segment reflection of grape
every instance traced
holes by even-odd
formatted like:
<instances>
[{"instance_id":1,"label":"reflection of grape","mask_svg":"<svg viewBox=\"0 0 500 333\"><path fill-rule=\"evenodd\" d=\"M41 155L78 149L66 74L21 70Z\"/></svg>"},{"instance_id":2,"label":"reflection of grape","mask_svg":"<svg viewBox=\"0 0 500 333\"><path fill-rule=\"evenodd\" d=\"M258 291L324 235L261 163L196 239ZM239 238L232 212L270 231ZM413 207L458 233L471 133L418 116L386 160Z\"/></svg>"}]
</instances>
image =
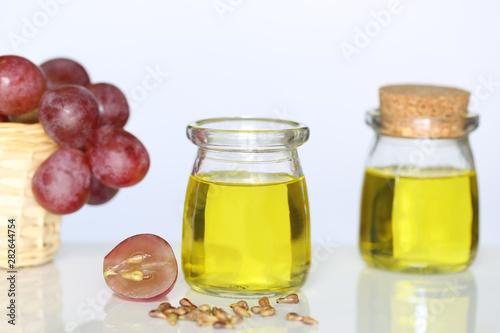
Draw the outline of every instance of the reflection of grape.
<instances>
[{"instance_id":1,"label":"reflection of grape","mask_svg":"<svg viewBox=\"0 0 500 333\"><path fill-rule=\"evenodd\" d=\"M55 90L49 90L43 96L40 102L38 113L39 120L49 137L61 146L66 147L78 148L84 145L93 134L98 125L98 120L99 114L97 102L94 96L85 88L78 86L71 85L69 86L64 86Z\"/></svg>"},{"instance_id":2,"label":"reflection of grape","mask_svg":"<svg viewBox=\"0 0 500 333\"><path fill-rule=\"evenodd\" d=\"M95 139L88 147L88 153L92 170L97 179L106 185L115 188L125 187L134 185L143 179L149 168L149 156L145 147L136 137L122 129L116 129L109 126L99 128L96 132Z\"/></svg>"},{"instance_id":3,"label":"reflection of grape","mask_svg":"<svg viewBox=\"0 0 500 333\"><path fill-rule=\"evenodd\" d=\"M103 184L92 175L92 182L89 199L88 199L87 203L91 205L99 205L104 203L110 200L115 196L119 189L112 188L107 186Z\"/></svg>"},{"instance_id":4,"label":"reflection of grape","mask_svg":"<svg viewBox=\"0 0 500 333\"><path fill-rule=\"evenodd\" d=\"M42 96L46 89L46 83L45 78L40 68L35 65L27 59L17 56L8 55L10 56L0 56L0 114L5 115L15 115L30 112L36 108Z\"/></svg>"},{"instance_id":5,"label":"reflection of grape","mask_svg":"<svg viewBox=\"0 0 500 333\"><path fill-rule=\"evenodd\" d=\"M114 127L123 128L127 121L129 116L129 107L125 96L116 86L105 83L98 83L87 86L87 89L93 93L98 102L100 115L99 124L100 126L113 125Z\"/></svg>"},{"instance_id":6,"label":"reflection of grape","mask_svg":"<svg viewBox=\"0 0 500 333\"><path fill-rule=\"evenodd\" d=\"M87 201L89 195L91 183L91 172L85 154L76 149L63 148L56 151L45 161L41 165L34 174L32 188L34 196L38 203L50 212L57 214L66 214L74 212L81 208Z\"/></svg>"},{"instance_id":7,"label":"reflection of grape","mask_svg":"<svg viewBox=\"0 0 500 333\"><path fill-rule=\"evenodd\" d=\"M73 60L62 58L58 58L47 61L40 66L45 74L47 81L47 85L48 89L54 89L64 85L73 84L83 86L90 84L89 76L83 66Z\"/></svg>"}]
</instances>

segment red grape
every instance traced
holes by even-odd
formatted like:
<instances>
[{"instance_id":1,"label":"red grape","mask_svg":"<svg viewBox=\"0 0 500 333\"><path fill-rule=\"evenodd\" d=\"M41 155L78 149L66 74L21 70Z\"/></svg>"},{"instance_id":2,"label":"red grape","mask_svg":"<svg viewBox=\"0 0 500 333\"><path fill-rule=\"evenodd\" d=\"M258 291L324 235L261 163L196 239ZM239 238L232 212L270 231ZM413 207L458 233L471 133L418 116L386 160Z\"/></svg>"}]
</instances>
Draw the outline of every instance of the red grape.
<instances>
[{"instance_id":1,"label":"red grape","mask_svg":"<svg viewBox=\"0 0 500 333\"><path fill-rule=\"evenodd\" d=\"M48 89L55 89L61 86L70 84L84 86L90 84L90 78L83 66L73 60L64 58L57 58L45 62L40 66L45 74L47 81L47 85Z\"/></svg>"},{"instance_id":2,"label":"red grape","mask_svg":"<svg viewBox=\"0 0 500 333\"><path fill-rule=\"evenodd\" d=\"M109 187L103 184L94 176L92 176L92 183L90 191L90 195L87 203L91 205L99 205L109 201L115 196L119 189Z\"/></svg>"},{"instance_id":3,"label":"red grape","mask_svg":"<svg viewBox=\"0 0 500 333\"><path fill-rule=\"evenodd\" d=\"M42 163L35 173L33 180L32 188L34 196L38 203L47 210L56 214L68 214L77 211L86 203L89 196L91 183L91 173L87 159L84 153L76 149L63 148L56 151L46 160Z\"/></svg>"},{"instance_id":4,"label":"red grape","mask_svg":"<svg viewBox=\"0 0 500 333\"><path fill-rule=\"evenodd\" d=\"M96 178L104 184L110 187L117 188L125 187L134 185L143 179L149 168L150 161L148 152L142 143L136 137L122 129L113 128L109 125L98 129L94 137L94 141L87 147L87 151L90 161L91 169Z\"/></svg>"},{"instance_id":5,"label":"red grape","mask_svg":"<svg viewBox=\"0 0 500 333\"><path fill-rule=\"evenodd\" d=\"M148 300L165 296L171 291L176 281L178 274L178 268L176 259L172 249L168 242L158 236L151 234L140 234L128 238L120 243L110 252L105 256L103 266L104 277L107 284L115 293L125 298L137 300Z\"/></svg>"},{"instance_id":6,"label":"red grape","mask_svg":"<svg viewBox=\"0 0 500 333\"><path fill-rule=\"evenodd\" d=\"M98 83L87 86L87 89L93 93L98 102L100 115L99 126L111 125L118 128L123 128L127 121L129 116L129 107L125 95L120 90L120 89L113 85L105 83Z\"/></svg>"},{"instance_id":7,"label":"red grape","mask_svg":"<svg viewBox=\"0 0 500 333\"><path fill-rule=\"evenodd\" d=\"M41 97L46 90L46 83L44 75L40 68L25 58L11 55L0 56L0 114L5 115L16 115L26 113L36 109Z\"/></svg>"},{"instance_id":8,"label":"red grape","mask_svg":"<svg viewBox=\"0 0 500 333\"><path fill-rule=\"evenodd\" d=\"M83 87L72 85L61 87L55 90L49 90L43 95L39 105L38 114L39 119L44 129L50 138L61 146L66 147L79 148L86 144L88 138L92 136L98 126L98 119L99 115L98 106L96 99L88 90Z\"/></svg>"}]
</instances>

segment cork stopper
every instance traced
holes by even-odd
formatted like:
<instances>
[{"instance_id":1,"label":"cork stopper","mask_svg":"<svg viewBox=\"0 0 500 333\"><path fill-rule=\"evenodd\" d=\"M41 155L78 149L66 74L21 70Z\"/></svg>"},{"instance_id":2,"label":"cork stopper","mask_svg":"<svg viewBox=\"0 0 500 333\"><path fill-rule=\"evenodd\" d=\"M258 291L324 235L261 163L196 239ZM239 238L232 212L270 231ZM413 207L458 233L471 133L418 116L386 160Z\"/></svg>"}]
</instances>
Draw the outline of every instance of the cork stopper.
<instances>
[{"instance_id":1,"label":"cork stopper","mask_svg":"<svg viewBox=\"0 0 500 333\"><path fill-rule=\"evenodd\" d=\"M455 88L425 85L391 85L382 87L379 89L380 98L381 134L392 136L414 138L455 138L464 135L464 127L470 93L464 90Z\"/></svg>"}]
</instances>

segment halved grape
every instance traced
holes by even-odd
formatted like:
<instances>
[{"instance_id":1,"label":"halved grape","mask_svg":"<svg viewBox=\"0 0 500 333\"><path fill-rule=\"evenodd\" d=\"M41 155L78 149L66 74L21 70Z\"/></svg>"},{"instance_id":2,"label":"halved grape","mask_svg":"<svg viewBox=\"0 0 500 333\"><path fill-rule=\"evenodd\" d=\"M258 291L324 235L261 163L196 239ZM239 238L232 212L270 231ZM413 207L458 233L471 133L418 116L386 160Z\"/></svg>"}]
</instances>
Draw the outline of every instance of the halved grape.
<instances>
[{"instance_id":1,"label":"halved grape","mask_svg":"<svg viewBox=\"0 0 500 333\"><path fill-rule=\"evenodd\" d=\"M93 93L98 102L100 115L99 126L111 125L118 128L123 128L127 121L129 116L129 107L125 96L120 89L113 85L106 83L99 83L95 84L87 85L87 89Z\"/></svg>"},{"instance_id":2,"label":"halved grape","mask_svg":"<svg viewBox=\"0 0 500 333\"><path fill-rule=\"evenodd\" d=\"M113 128L110 126L105 126L98 129L91 144L87 148L87 153L89 157L92 171L96 178L105 185L115 188L128 187L136 184L144 178L149 168L150 161L148 152L142 143L136 137L122 129Z\"/></svg>"},{"instance_id":3,"label":"halved grape","mask_svg":"<svg viewBox=\"0 0 500 333\"><path fill-rule=\"evenodd\" d=\"M46 76L48 89L55 89L64 85L76 85L85 86L90 84L90 79L84 67L78 63L70 59L64 58L57 58L45 62L40 66Z\"/></svg>"},{"instance_id":4,"label":"halved grape","mask_svg":"<svg viewBox=\"0 0 500 333\"><path fill-rule=\"evenodd\" d=\"M0 114L5 115L16 115L30 112L36 108L43 94L46 90L46 82L42 70L27 59L18 56L8 55L6 56L0 56Z\"/></svg>"},{"instance_id":5,"label":"halved grape","mask_svg":"<svg viewBox=\"0 0 500 333\"><path fill-rule=\"evenodd\" d=\"M120 243L110 252L105 256L103 266L104 277L106 282L110 289L120 296L130 299L139 300L148 300L165 296L171 291L177 279L178 273L178 268L176 259L173 251L169 243L162 238L152 234L140 234L128 238Z\"/></svg>"},{"instance_id":6,"label":"halved grape","mask_svg":"<svg viewBox=\"0 0 500 333\"><path fill-rule=\"evenodd\" d=\"M46 160L42 163L35 173L33 180L32 188L34 196L38 203L47 210L56 214L67 214L75 212L83 206L87 201L89 196L91 183L91 172L85 154L77 149L64 148L56 151Z\"/></svg>"},{"instance_id":7,"label":"halved grape","mask_svg":"<svg viewBox=\"0 0 500 333\"><path fill-rule=\"evenodd\" d=\"M92 182L89 199L88 199L87 203L91 205L99 205L109 201L115 196L119 189L109 187L103 184L94 176L92 176Z\"/></svg>"},{"instance_id":8,"label":"halved grape","mask_svg":"<svg viewBox=\"0 0 500 333\"><path fill-rule=\"evenodd\" d=\"M67 85L54 90L48 90L42 97L38 110L38 117L44 129L50 138L61 146L66 147L78 148L86 144L88 138L93 135L98 126L98 120L99 114L97 101L93 95L84 87L72 85Z\"/></svg>"}]
</instances>

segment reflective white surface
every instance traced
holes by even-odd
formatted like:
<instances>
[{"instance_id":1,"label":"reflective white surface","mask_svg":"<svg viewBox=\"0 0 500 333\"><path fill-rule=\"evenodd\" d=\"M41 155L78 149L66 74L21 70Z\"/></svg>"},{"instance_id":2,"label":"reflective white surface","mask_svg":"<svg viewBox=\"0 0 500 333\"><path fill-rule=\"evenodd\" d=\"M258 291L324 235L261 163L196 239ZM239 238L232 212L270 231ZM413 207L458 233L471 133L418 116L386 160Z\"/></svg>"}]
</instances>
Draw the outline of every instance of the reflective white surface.
<instances>
[{"instance_id":1,"label":"reflective white surface","mask_svg":"<svg viewBox=\"0 0 500 333\"><path fill-rule=\"evenodd\" d=\"M282 304L276 305L277 315L268 319L257 316L247 319L232 332L293 332L424 333L444 332L449 333L486 333L500 332L498 305L500 298L500 269L498 263L500 247L481 248L475 264L468 271L449 275L423 276L396 274L367 268L360 258L356 247L352 245L340 245L334 249L315 245L313 249L314 264L309 280L299 293L300 303L296 305ZM164 299L151 302L136 302L124 300L111 294L102 277L102 258L113 248L113 244L64 244L53 262L43 266L18 270L17 278L17 326L7 325L6 314L1 315L0 332L77 332L81 333L112 332L212 332L210 327L200 328L191 322L180 321L173 327L165 320L148 317L148 312L162 301L168 301L175 305L185 296L198 305L206 303L227 308L234 300L209 296L192 291L185 283L181 271L173 291ZM287 312L296 312L302 315L309 315L320 322L318 326L309 326L296 322L288 322L284 319ZM6 271L0 271L5 276L0 279L0 306L4 309L8 305ZM257 304L257 299L248 300L250 306ZM174 246L175 254L180 254L180 246Z\"/></svg>"}]
</instances>

